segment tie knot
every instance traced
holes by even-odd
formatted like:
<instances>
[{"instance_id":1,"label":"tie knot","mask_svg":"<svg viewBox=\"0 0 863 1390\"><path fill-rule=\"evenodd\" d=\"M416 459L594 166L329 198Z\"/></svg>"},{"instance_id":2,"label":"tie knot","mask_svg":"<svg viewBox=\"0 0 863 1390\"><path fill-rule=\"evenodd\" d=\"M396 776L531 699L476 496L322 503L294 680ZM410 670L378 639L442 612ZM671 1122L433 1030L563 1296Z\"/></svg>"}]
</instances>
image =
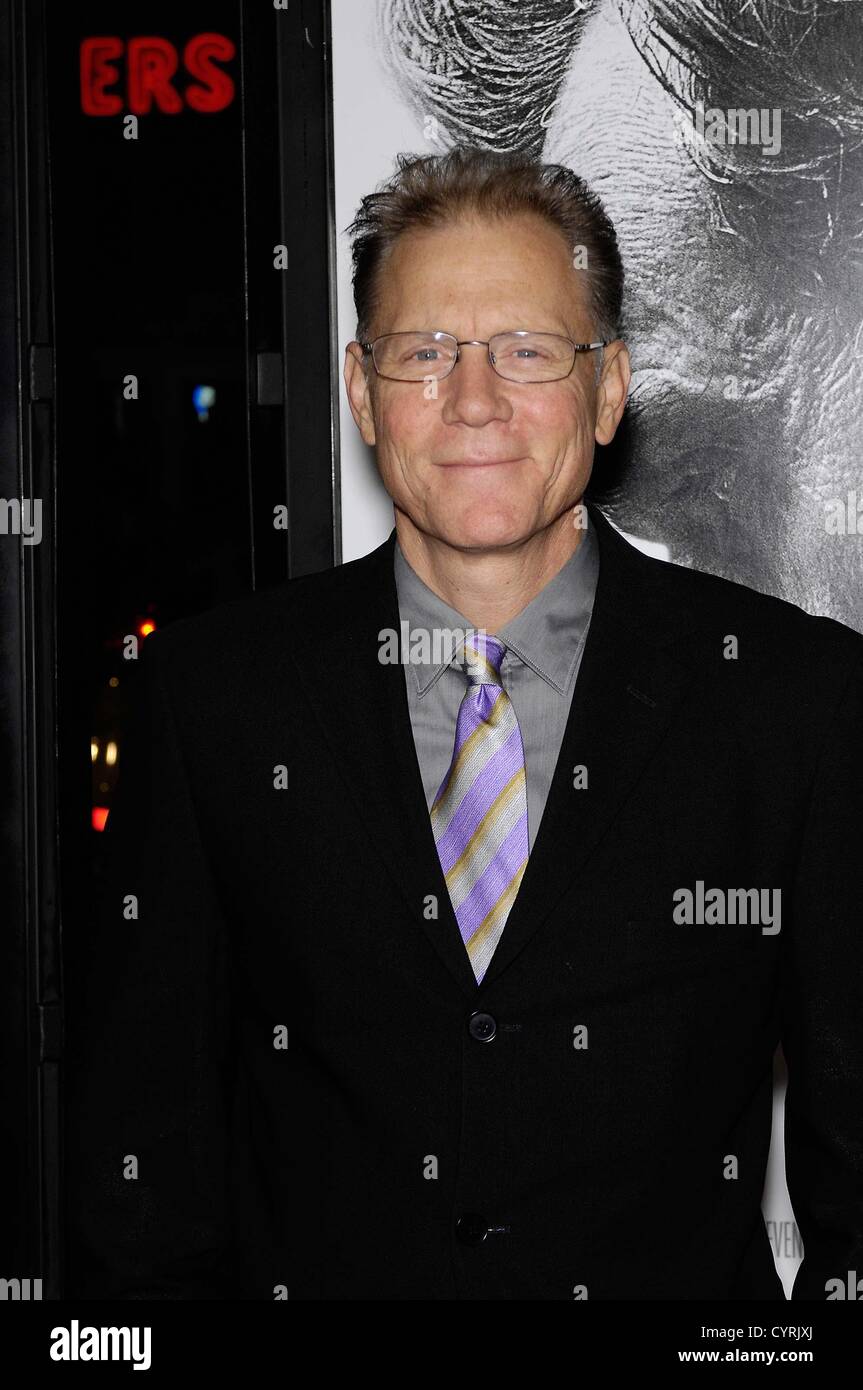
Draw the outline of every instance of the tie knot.
<instances>
[{"instance_id":1,"label":"tie knot","mask_svg":"<svg viewBox=\"0 0 863 1390\"><path fill-rule=\"evenodd\" d=\"M469 686L488 685L501 687L500 668L506 648L504 643L497 638L486 633L474 632L465 639L462 658L459 663L466 676Z\"/></svg>"}]
</instances>

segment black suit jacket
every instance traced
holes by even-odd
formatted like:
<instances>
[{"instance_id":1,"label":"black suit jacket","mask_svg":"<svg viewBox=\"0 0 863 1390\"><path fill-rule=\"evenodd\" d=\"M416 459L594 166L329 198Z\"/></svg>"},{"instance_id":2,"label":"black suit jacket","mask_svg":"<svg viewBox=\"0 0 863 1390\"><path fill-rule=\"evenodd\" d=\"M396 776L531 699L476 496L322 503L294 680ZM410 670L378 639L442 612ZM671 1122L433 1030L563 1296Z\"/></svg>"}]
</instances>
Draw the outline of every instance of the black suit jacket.
<instances>
[{"instance_id":1,"label":"black suit jacket","mask_svg":"<svg viewBox=\"0 0 863 1390\"><path fill-rule=\"evenodd\" d=\"M644 557L596 512L601 568L591 629L547 806L522 885L481 988L475 984L437 859L410 727L403 667L378 662L379 631L399 627L391 537L367 557L172 625L145 641L139 727L121 756L121 788L105 839L110 861L93 930L89 1003L73 1015L68 1137L71 1246L69 1293L86 1296L332 1299L781 1299L760 1205L771 1129L772 1057L780 1039L788 1063L786 1174L806 1252L793 1297L825 1300L825 1281L863 1268L863 1069L860 874L863 640L847 628L715 577ZM781 929L673 923L674 891L707 888L781 890ZM574 787L576 766L587 768L588 787Z\"/></svg>"}]
</instances>

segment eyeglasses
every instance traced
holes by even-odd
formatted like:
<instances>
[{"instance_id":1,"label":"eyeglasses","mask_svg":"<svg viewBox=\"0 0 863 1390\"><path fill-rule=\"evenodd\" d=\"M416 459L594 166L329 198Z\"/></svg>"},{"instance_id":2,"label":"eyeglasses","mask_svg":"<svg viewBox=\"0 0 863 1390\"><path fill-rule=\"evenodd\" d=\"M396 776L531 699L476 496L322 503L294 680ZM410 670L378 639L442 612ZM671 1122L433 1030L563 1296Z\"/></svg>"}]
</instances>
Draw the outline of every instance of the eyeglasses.
<instances>
[{"instance_id":1,"label":"eyeglasses","mask_svg":"<svg viewBox=\"0 0 863 1390\"><path fill-rule=\"evenodd\" d=\"M371 342L359 343L365 355L371 354L376 372L382 377L396 381L415 382L444 379L452 372L460 356L460 347L468 345L485 346L488 351L488 361L496 373L505 380L527 384L562 380L571 373L577 354L607 346L606 341L576 343L564 335L519 330L497 334L489 340L458 340L451 334L435 331L407 331L382 335Z\"/></svg>"}]
</instances>

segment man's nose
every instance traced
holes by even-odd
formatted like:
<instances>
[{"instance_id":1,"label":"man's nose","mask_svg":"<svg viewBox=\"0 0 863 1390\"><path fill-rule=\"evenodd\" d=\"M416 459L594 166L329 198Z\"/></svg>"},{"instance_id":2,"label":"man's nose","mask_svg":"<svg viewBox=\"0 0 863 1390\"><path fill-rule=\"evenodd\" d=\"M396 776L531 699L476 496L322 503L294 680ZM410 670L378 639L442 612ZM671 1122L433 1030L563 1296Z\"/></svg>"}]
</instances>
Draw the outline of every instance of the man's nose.
<instances>
[{"instance_id":1,"label":"man's nose","mask_svg":"<svg viewBox=\"0 0 863 1390\"><path fill-rule=\"evenodd\" d=\"M444 420L460 420L473 424L481 423L486 419L511 413L503 379L499 377L490 363L488 344L472 341L459 343L459 358L445 382L447 388L444 409Z\"/></svg>"}]
</instances>

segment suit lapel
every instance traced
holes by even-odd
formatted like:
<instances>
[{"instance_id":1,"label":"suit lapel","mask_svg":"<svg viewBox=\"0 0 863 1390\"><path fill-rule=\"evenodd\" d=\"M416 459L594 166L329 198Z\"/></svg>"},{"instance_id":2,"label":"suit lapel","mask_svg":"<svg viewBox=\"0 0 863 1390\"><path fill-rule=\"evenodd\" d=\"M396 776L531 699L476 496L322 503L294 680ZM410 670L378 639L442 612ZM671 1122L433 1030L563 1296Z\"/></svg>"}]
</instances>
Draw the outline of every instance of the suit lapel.
<instances>
[{"instance_id":1,"label":"suit lapel","mask_svg":"<svg viewBox=\"0 0 863 1390\"><path fill-rule=\"evenodd\" d=\"M295 626L291 646L303 686L354 800L354 810L404 901L407 931L419 926L466 996L476 996L477 985L455 918L434 841L410 719L403 665L380 662L381 630L400 632L398 602L393 565L395 530L378 549L348 567L352 575L335 570L328 574L329 592L323 603L305 611L301 599L291 620ZM319 645L307 641L310 628L325 635L325 644L339 670L339 679L322 679ZM429 920L424 914L425 900L431 894L437 899L438 916Z\"/></svg>"},{"instance_id":2,"label":"suit lapel","mask_svg":"<svg viewBox=\"0 0 863 1390\"><path fill-rule=\"evenodd\" d=\"M691 667L673 646L692 619L666 591L663 562L649 560L622 538L595 508L590 508L600 545L600 567L595 602L581 666L545 810L523 880L482 985L490 985L513 962L546 919L608 830L672 721L691 678ZM573 784L576 765L587 769L588 788L576 789Z\"/></svg>"},{"instance_id":3,"label":"suit lapel","mask_svg":"<svg viewBox=\"0 0 863 1390\"><path fill-rule=\"evenodd\" d=\"M485 988L510 966L546 919L611 824L671 722L690 679L690 667L671 648L693 615L680 611L673 585L663 583L664 564L644 558L593 507L589 508L599 539L600 569L594 608L576 688L546 806L524 877L481 988ZM393 562L395 530L378 549L349 567L327 573L327 592L306 605L301 584L295 598L291 650L308 698L355 802L355 811L404 901L408 922L419 926L465 995L476 1001L478 989L449 898L434 841L412 733L403 666L379 661L381 629L400 630ZM320 648L307 640L310 628L324 635L342 676L339 680L321 679ZM588 789L573 788L573 769L580 764L588 770ZM438 900L438 919L424 917L424 900L431 894Z\"/></svg>"}]
</instances>

